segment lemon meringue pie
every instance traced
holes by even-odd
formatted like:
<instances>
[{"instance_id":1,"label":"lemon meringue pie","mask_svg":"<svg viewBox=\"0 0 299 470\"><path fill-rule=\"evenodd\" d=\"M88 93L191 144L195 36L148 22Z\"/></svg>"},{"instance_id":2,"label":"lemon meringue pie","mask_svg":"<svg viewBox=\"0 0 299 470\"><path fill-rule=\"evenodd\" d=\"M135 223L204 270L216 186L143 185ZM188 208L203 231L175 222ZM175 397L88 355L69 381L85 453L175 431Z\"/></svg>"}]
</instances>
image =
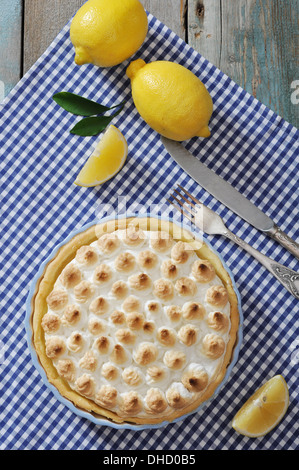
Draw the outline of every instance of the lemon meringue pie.
<instances>
[{"instance_id":1,"label":"lemon meringue pie","mask_svg":"<svg viewBox=\"0 0 299 470\"><path fill-rule=\"evenodd\" d=\"M62 396L79 408L116 423L150 424L173 420L197 409L199 405L212 396L224 377L237 341L239 322L238 298L229 275L218 256L203 242L186 230L173 223L149 217L118 219L95 225L76 235L59 249L56 255L47 265L38 283L32 304L32 342L49 382L55 386Z\"/></svg>"}]
</instances>

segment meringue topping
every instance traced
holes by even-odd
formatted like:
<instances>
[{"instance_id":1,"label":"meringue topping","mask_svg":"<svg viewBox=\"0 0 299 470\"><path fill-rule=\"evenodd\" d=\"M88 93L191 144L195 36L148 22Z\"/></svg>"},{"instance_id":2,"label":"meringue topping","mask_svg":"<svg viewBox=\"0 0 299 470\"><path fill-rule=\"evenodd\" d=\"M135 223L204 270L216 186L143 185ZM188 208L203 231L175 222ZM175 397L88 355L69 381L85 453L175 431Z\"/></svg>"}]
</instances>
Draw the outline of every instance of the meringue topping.
<instances>
[{"instance_id":1,"label":"meringue topping","mask_svg":"<svg viewBox=\"0 0 299 470\"><path fill-rule=\"evenodd\" d=\"M76 371L76 367L74 363L71 359L60 359L57 364L57 370L59 375L71 383L75 381Z\"/></svg>"},{"instance_id":2,"label":"meringue topping","mask_svg":"<svg viewBox=\"0 0 299 470\"><path fill-rule=\"evenodd\" d=\"M75 304L71 304L66 307L62 318L62 323L65 325L73 326L77 324L80 320L82 315L81 310L79 306Z\"/></svg>"},{"instance_id":3,"label":"meringue topping","mask_svg":"<svg viewBox=\"0 0 299 470\"><path fill-rule=\"evenodd\" d=\"M102 406L103 406L110 409L115 407L117 403L117 395L118 395L117 391L113 386L109 385L102 385L100 389L97 392L95 398L95 402Z\"/></svg>"},{"instance_id":4,"label":"meringue topping","mask_svg":"<svg viewBox=\"0 0 299 470\"><path fill-rule=\"evenodd\" d=\"M42 327L45 333L54 333L58 331L59 330L61 321L59 316L55 314L48 313L44 315L42 319Z\"/></svg>"},{"instance_id":5,"label":"meringue topping","mask_svg":"<svg viewBox=\"0 0 299 470\"><path fill-rule=\"evenodd\" d=\"M224 286L218 285L216 285L211 287L207 290L206 297L206 302L213 306L220 307L222 307L226 305L228 301L228 295L227 291Z\"/></svg>"},{"instance_id":6,"label":"meringue topping","mask_svg":"<svg viewBox=\"0 0 299 470\"><path fill-rule=\"evenodd\" d=\"M58 358L64 354L66 350L66 346L64 341L62 338L54 336L49 336L51 337L46 338L46 353L48 357L52 359L56 359Z\"/></svg>"},{"instance_id":7,"label":"meringue topping","mask_svg":"<svg viewBox=\"0 0 299 470\"><path fill-rule=\"evenodd\" d=\"M74 290L75 298L80 302L85 302L92 297L92 296L94 292L94 288L92 284L90 282L86 281L81 281L80 283L75 286Z\"/></svg>"},{"instance_id":8,"label":"meringue topping","mask_svg":"<svg viewBox=\"0 0 299 470\"><path fill-rule=\"evenodd\" d=\"M148 416L152 417L167 416L175 410L182 409L203 393L219 369L229 336L230 322L230 308L227 292L210 261L199 259L189 243L175 240L167 232L146 232L133 225L127 229L104 234L96 241L78 249L73 260L63 269L47 299L48 310L42 319L47 355L53 362L59 375L65 379L73 389L102 407L114 411L121 416Z\"/></svg>"},{"instance_id":9,"label":"meringue topping","mask_svg":"<svg viewBox=\"0 0 299 470\"><path fill-rule=\"evenodd\" d=\"M147 392L147 393L145 397L145 403L146 407L150 413L152 413L157 414L162 412L166 409L168 405L164 395L160 389L156 388L150 388Z\"/></svg>"},{"instance_id":10,"label":"meringue topping","mask_svg":"<svg viewBox=\"0 0 299 470\"><path fill-rule=\"evenodd\" d=\"M81 272L79 268L72 264L68 264L63 270L60 276L61 283L62 283L64 287L68 289L72 288L78 284L81 280Z\"/></svg>"},{"instance_id":11,"label":"meringue topping","mask_svg":"<svg viewBox=\"0 0 299 470\"><path fill-rule=\"evenodd\" d=\"M68 301L68 295L66 291L64 290L59 289L55 290L55 288L47 297L46 302L47 300L48 307L52 310L56 311L60 310L66 306Z\"/></svg>"},{"instance_id":12,"label":"meringue topping","mask_svg":"<svg viewBox=\"0 0 299 470\"><path fill-rule=\"evenodd\" d=\"M156 280L154 283L154 287L153 292L155 296L164 301L168 301L172 299L174 295L174 288L172 283L170 280L162 279L163 278Z\"/></svg>"},{"instance_id":13,"label":"meringue topping","mask_svg":"<svg viewBox=\"0 0 299 470\"><path fill-rule=\"evenodd\" d=\"M217 334L207 334L203 339L203 348L204 354L208 357L212 359L216 359L220 357L224 352L225 348L225 343L222 337Z\"/></svg>"},{"instance_id":14,"label":"meringue topping","mask_svg":"<svg viewBox=\"0 0 299 470\"><path fill-rule=\"evenodd\" d=\"M95 248L90 246L81 246L77 251L75 259L80 264L84 264L82 265L88 266L92 265L97 262L98 258L98 256L97 252Z\"/></svg>"},{"instance_id":15,"label":"meringue topping","mask_svg":"<svg viewBox=\"0 0 299 470\"><path fill-rule=\"evenodd\" d=\"M193 263L192 268L192 274L196 280L197 281L201 283L205 283L209 282L214 279L215 275L216 275L214 266L207 260L198 259Z\"/></svg>"}]
</instances>

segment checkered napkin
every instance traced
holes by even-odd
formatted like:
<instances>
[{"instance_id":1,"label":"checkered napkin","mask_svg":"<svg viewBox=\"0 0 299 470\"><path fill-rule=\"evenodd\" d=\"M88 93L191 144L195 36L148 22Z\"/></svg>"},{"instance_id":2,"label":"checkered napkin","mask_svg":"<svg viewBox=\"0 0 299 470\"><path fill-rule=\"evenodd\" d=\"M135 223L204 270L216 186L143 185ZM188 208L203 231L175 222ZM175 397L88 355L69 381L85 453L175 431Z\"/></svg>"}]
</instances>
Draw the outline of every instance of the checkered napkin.
<instances>
[{"instance_id":1,"label":"checkered napkin","mask_svg":"<svg viewBox=\"0 0 299 470\"><path fill-rule=\"evenodd\" d=\"M179 183L220 215L231 230L263 253L299 272L296 259L275 242L257 231L225 207L194 182L167 154L158 136L138 115L131 98L129 80L124 73L129 61L108 70L89 65L79 67L74 64L74 50L69 40L69 23L6 99L1 108L0 164L1 168L1 301L0 414L1 422L0 449L146 449L168 450L221 449L297 449L296 428L298 418L298 303L263 266L231 242L221 237L207 237L208 241L222 256L233 274L241 296L244 317L243 342L238 361L225 387L202 411L163 428L138 431L117 429L97 425L75 414L54 397L33 365L25 334L25 305L30 285L40 266L56 245L60 243L73 231L102 216L106 210L122 207L147 209L151 205L164 204L172 189ZM247 93L150 14L147 40L133 59L141 57L147 62L162 59L177 62L192 70L206 85L214 101L214 111L210 125L213 135L208 139L193 138L185 144L202 162L230 183L268 215L295 240L298 235L298 131ZM81 188L73 184L76 175L86 160L88 152L98 137L78 137L68 132L79 119L61 109L52 99L53 94L61 91L70 91L109 105L128 99L124 110L112 121L126 136L129 147L128 160L121 172L110 181L98 188ZM231 420L239 408L255 389L275 374L283 374L290 388L290 405L287 415L276 429L264 438L254 440L238 435L231 427Z\"/></svg>"}]
</instances>

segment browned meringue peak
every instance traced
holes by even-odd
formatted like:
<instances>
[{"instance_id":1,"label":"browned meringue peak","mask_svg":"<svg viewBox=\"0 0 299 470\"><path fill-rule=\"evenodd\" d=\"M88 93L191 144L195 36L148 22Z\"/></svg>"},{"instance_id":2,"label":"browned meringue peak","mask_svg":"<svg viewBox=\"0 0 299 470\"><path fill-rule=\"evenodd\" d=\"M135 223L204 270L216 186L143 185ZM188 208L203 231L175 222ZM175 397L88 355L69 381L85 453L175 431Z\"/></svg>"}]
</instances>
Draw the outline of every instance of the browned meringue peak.
<instances>
[{"instance_id":1,"label":"browned meringue peak","mask_svg":"<svg viewBox=\"0 0 299 470\"><path fill-rule=\"evenodd\" d=\"M185 364L186 360L186 356L183 351L174 350L170 350L165 353L163 360L165 365L169 368L174 370L178 370L182 368Z\"/></svg>"},{"instance_id":2,"label":"browned meringue peak","mask_svg":"<svg viewBox=\"0 0 299 470\"><path fill-rule=\"evenodd\" d=\"M152 249L160 253L163 253L169 250L173 244L173 240L172 236L168 233L164 231L154 231L151 233L150 244Z\"/></svg>"},{"instance_id":3,"label":"browned meringue peak","mask_svg":"<svg viewBox=\"0 0 299 470\"><path fill-rule=\"evenodd\" d=\"M175 288L178 294L182 296L193 296L195 295L197 291L197 287L195 282L190 278L186 277L181 277L183 278L178 279L175 284Z\"/></svg>"},{"instance_id":4,"label":"browned meringue peak","mask_svg":"<svg viewBox=\"0 0 299 470\"><path fill-rule=\"evenodd\" d=\"M203 351L206 356L212 359L216 359L220 357L224 352L225 348L225 343L222 337L216 334L208 334L203 338L202 347Z\"/></svg>"},{"instance_id":5,"label":"browned meringue peak","mask_svg":"<svg viewBox=\"0 0 299 470\"><path fill-rule=\"evenodd\" d=\"M115 233L106 233L101 236L98 240L98 245L101 251L105 254L111 254L115 252L117 250L120 245L120 241Z\"/></svg>"},{"instance_id":6,"label":"browned meringue peak","mask_svg":"<svg viewBox=\"0 0 299 470\"><path fill-rule=\"evenodd\" d=\"M66 380L70 382L74 382L76 375L76 369L75 365L71 359L61 359L60 361L59 359L57 366L56 365L58 374Z\"/></svg>"},{"instance_id":7,"label":"browned meringue peak","mask_svg":"<svg viewBox=\"0 0 299 470\"><path fill-rule=\"evenodd\" d=\"M183 325L180 329L178 333L178 336L181 342L182 342L187 346L189 347L196 343L198 335L198 328L190 324L186 324L188 325Z\"/></svg>"},{"instance_id":8,"label":"browned meringue peak","mask_svg":"<svg viewBox=\"0 0 299 470\"><path fill-rule=\"evenodd\" d=\"M86 373L79 377L78 377L75 383L76 388L79 393L86 396L87 397L91 398L94 396L95 392L95 382L93 378L88 374Z\"/></svg>"},{"instance_id":9,"label":"browned meringue peak","mask_svg":"<svg viewBox=\"0 0 299 470\"><path fill-rule=\"evenodd\" d=\"M185 407L188 403L189 402L191 397L190 398L181 395L179 387L171 386L166 392L166 398L170 406L175 409L179 409ZM191 393L189 392L187 391L187 393Z\"/></svg>"},{"instance_id":10,"label":"browned meringue peak","mask_svg":"<svg viewBox=\"0 0 299 470\"><path fill-rule=\"evenodd\" d=\"M64 287L68 289L71 288L75 287L81 280L82 276L80 269L78 267L71 263L71 264L67 265L62 271L59 278Z\"/></svg>"},{"instance_id":11,"label":"browned meringue peak","mask_svg":"<svg viewBox=\"0 0 299 470\"><path fill-rule=\"evenodd\" d=\"M121 396L120 405L120 410L122 414L127 415L136 415L141 412L143 407L142 398L138 393L134 391L130 391L130 392L125 393Z\"/></svg>"},{"instance_id":12,"label":"browned meringue peak","mask_svg":"<svg viewBox=\"0 0 299 470\"><path fill-rule=\"evenodd\" d=\"M191 302L186 302L183 306L183 318L186 320L202 320L204 317L206 311L202 304L201 304L197 302L189 301Z\"/></svg>"},{"instance_id":13,"label":"browned meringue peak","mask_svg":"<svg viewBox=\"0 0 299 470\"><path fill-rule=\"evenodd\" d=\"M133 312L140 311L141 307L141 303L138 298L132 295L129 295L124 301L122 305L123 310L127 313Z\"/></svg>"},{"instance_id":14,"label":"browned meringue peak","mask_svg":"<svg viewBox=\"0 0 299 470\"><path fill-rule=\"evenodd\" d=\"M161 311L160 310L161 308L159 302L153 301L149 301L147 305L147 308L149 312L153 314L156 314Z\"/></svg>"},{"instance_id":15,"label":"browned meringue peak","mask_svg":"<svg viewBox=\"0 0 299 470\"><path fill-rule=\"evenodd\" d=\"M138 312L131 312L126 315L126 322L128 326L131 330L140 330L142 329L144 324L145 318L143 314Z\"/></svg>"},{"instance_id":16,"label":"browned meringue peak","mask_svg":"<svg viewBox=\"0 0 299 470\"><path fill-rule=\"evenodd\" d=\"M81 318L81 310L79 306L75 304L70 304L72 305L67 305L66 309L65 307L64 313L62 319L62 323L65 325L73 326L77 324L80 320Z\"/></svg>"},{"instance_id":17,"label":"browned meringue peak","mask_svg":"<svg viewBox=\"0 0 299 470\"><path fill-rule=\"evenodd\" d=\"M105 407L106 408L114 408L117 404L117 396L118 394L116 389L110 385L102 385L100 389L96 392L95 398L95 402L101 406Z\"/></svg>"},{"instance_id":18,"label":"browned meringue peak","mask_svg":"<svg viewBox=\"0 0 299 470\"><path fill-rule=\"evenodd\" d=\"M49 308L55 311L61 310L63 308L67 305L68 299L68 295L66 291L61 289L55 289L47 296L46 301L47 303Z\"/></svg>"},{"instance_id":19,"label":"browned meringue peak","mask_svg":"<svg viewBox=\"0 0 299 470\"><path fill-rule=\"evenodd\" d=\"M127 285L126 282L122 281L123 280L118 280L112 285L111 292L113 296L117 299L122 299L128 295L128 290L129 290Z\"/></svg>"},{"instance_id":20,"label":"browned meringue peak","mask_svg":"<svg viewBox=\"0 0 299 470\"><path fill-rule=\"evenodd\" d=\"M166 308L166 314L168 317L172 322L179 322L182 316L182 310L180 306L174 305L172 305Z\"/></svg>"},{"instance_id":21,"label":"browned meringue peak","mask_svg":"<svg viewBox=\"0 0 299 470\"><path fill-rule=\"evenodd\" d=\"M136 367L131 366L124 369L122 373L122 377L125 383L130 386L133 387L139 386L143 381L143 377L141 371Z\"/></svg>"},{"instance_id":22,"label":"browned meringue peak","mask_svg":"<svg viewBox=\"0 0 299 470\"><path fill-rule=\"evenodd\" d=\"M113 272L109 265L103 263L99 265L95 268L95 269L93 278L96 283L100 285L104 284L108 282L109 282L113 275Z\"/></svg>"},{"instance_id":23,"label":"browned meringue peak","mask_svg":"<svg viewBox=\"0 0 299 470\"><path fill-rule=\"evenodd\" d=\"M137 257L137 261L141 268L147 269L148 270L152 269L156 267L158 262L158 258L157 255L150 250L144 250L139 253Z\"/></svg>"},{"instance_id":24,"label":"browned meringue peak","mask_svg":"<svg viewBox=\"0 0 299 470\"><path fill-rule=\"evenodd\" d=\"M97 250L93 247L88 245L89 246L83 246L78 249L75 258L78 263L83 265L88 266L92 265L97 262L98 258Z\"/></svg>"},{"instance_id":25,"label":"browned meringue peak","mask_svg":"<svg viewBox=\"0 0 299 470\"><path fill-rule=\"evenodd\" d=\"M67 342L68 349L72 350L71 351L76 353L81 351L84 345L84 340L83 335L79 332L73 332L70 336Z\"/></svg>"},{"instance_id":26,"label":"browned meringue peak","mask_svg":"<svg viewBox=\"0 0 299 470\"><path fill-rule=\"evenodd\" d=\"M96 336L97 335L104 333L106 331L106 327L105 323L101 320L93 317L94 318L90 318L88 324L88 329L91 334Z\"/></svg>"},{"instance_id":27,"label":"browned meringue peak","mask_svg":"<svg viewBox=\"0 0 299 470\"><path fill-rule=\"evenodd\" d=\"M122 252L116 257L114 265L115 265L115 269L119 272L129 272L133 270L135 266L135 259L134 255L128 252Z\"/></svg>"},{"instance_id":28,"label":"browned meringue peak","mask_svg":"<svg viewBox=\"0 0 299 470\"><path fill-rule=\"evenodd\" d=\"M117 343L114 347L110 356L110 360L115 363L118 364L122 364L127 361L127 354L125 350L122 345L118 344Z\"/></svg>"},{"instance_id":29,"label":"browned meringue peak","mask_svg":"<svg viewBox=\"0 0 299 470\"><path fill-rule=\"evenodd\" d=\"M142 229L139 228L133 225L129 225L122 233L122 239L125 244L129 246L137 246L142 244L145 239L145 234Z\"/></svg>"},{"instance_id":30,"label":"browned meringue peak","mask_svg":"<svg viewBox=\"0 0 299 470\"><path fill-rule=\"evenodd\" d=\"M178 268L174 262L170 259L166 259L168 260L164 260L161 265L161 273L163 277L173 280L174 279L178 276Z\"/></svg>"},{"instance_id":31,"label":"browned meringue peak","mask_svg":"<svg viewBox=\"0 0 299 470\"><path fill-rule=\"evenodd\" d=\"M160 343L164 346L168 346L173 347L176 342L176 334L175 330L165 327L160 327L157 333L157 337Z\"/></svg>"},{"instance_id":32,"label":"browned meringue peak","mask_svg":"<svg viewBox=\"0 0 299 470\"><path fill-rule=\"evenodd\" d=\"M84 369L86 369L92 372L93 372L96 370L98 363L97 357L95 355L93 351L87 351L84 356L83 356L79 362L79 366Z\"/></svg>"},{"instance_id":33,"label":"browned meringue peak","mask_svg":"<svg viewBox=\"0 0 299 470\"><path fill-rule=\"evenodd\" d=\"M220 307L221 307L225 306L228 301L228 295L227 291L224 286L220 285L216 285L209 288L206 293L206 302L213 306Z\"/></svg>"},{"instance_id":34,"label":"browned meringue peak","mask_svg":"<svg viewBox=\"0 0 299 470\"><path fill-rule=\"evenodd\" d=\"M99 353L104 355L109 353L108 352L110 351L111 347L111 341L108 336L106 336L102 335L95 339L94 346L94 347Z\"/></svg>"},{"instance_id":35,"label":"browned meringue peak","mask_svg":"<svg viewBox=\"0 0 299 470\"><path fill-rule=\"evenodd\" d=\"M213 311L215 312L210 312L207 317L207 323L209 327L217 331L225 332L228 330L229 324L229 320L226 314L223 313L219 311Z\"/></svg>"},{"instance_id":36,"label":"browned meringue peak","mask_svg":"<svg viewBox=\"0 0 299 470\"><path fill-rule=\"evenodd\" d=\"M75 298L80 302L85 302L90 298L91 298L94 293L94 289L91 283L87 281L81 281L80 283L75 286L74 290Z\"/></svg>"},{"instance_id":37,"label":"browned meringue peak","mask_svg":"<svg viewBox=\"0 0 299 470\"><path fill-rule=\"evenodd\" d=\"M97 315L103 315L108 312L109 308L109 303L105 297L101 296L97 297L90 303L89 310L93 313Z\"/></svg>"},{"instance_id":38,"label":"browned meringue peak","mask_svg":"<svg viewBox=\"0 0 299 470\"><path fill-rule=\"evenodd\" d=\"M161 279L156 280L154 283L154 287L153 292L155 296L162 300L167 301L171 300L173 298L174 294L174 288L172 282L169 280L161 278Z\"/></svg>"},{"instance_id":39,"label":"browned meringue peak","mask_svg":"<svg viewBox=\"0 0 299 470\"><path fill-rule=\"evenodd\" d=\"M64 341L61 337L55 336L51 336L47 338L46 338L45 342L46 346L46 355L51 359L56 359L63 355L66 351L66 346Z\"/></svg>"},{"instance_id":40,"label":"browned meringue peak","mask_svg":"<svg viewBox=\"0 0 299 470\"><path fill-rule=\"evenodd\" d=\"M171 253L171 257L173 261L179 264L183 264L186 263L191 255L194 254L194 250L190 244L185 242L179 241L172 248Z\"/></svg>"},{"instance_id":41,"label":"browned meringue peak","mask_svg":"<svg viewBox=\"0 0 299 470\"><path fill-rule=\"evenodd\" d=\"M125 321L125 316L124 312L123 312L119 310L115 310L111 313L110 318L111 322L115 325L122 325L124 324L126 320Z\"/></svg>"},{"instance_id":42,"label":"browned meringue peak","mask_svg":"<svg viewBox=\"0 0 299 470\"><path fill-rule=\"evenodd\" d=\"M121 328L116 331L115 335L118 341L125 344L130 345L134 344L136 341L136 335L128 328Z\"/></svg>"},{"instance_id":43,"label":"browned meringue peak","mask_svg":"<svg viewBox=\"0 0 299 470\"><path fill-rule=\"evenodd\" d=\"M149 342L144 342L140 344L139 344L133 354L133 357L136 363L142 366L148 365L149 364L155 361L158 355L158 350L155 345Z\"/></svg>"},{"instance_id":44,"label":"browned meringue peak","mask_svg":"<svg viewBox=\"0 0 299 470\"><path fill-rule=\"evenodd\" d=\"M198 259L193 263L192 268L192 274L197 281L201 283L206 283L211 281L215 276L216 275L214 266L207 260Z\"/></svg>"},{"instance_id":45,"label":"browned meringue peak","mask_svg":"<svg viewBox=\"0 0 299 470\"><path fill-rule=\"evenodd\" d=\"M191 392L198 392L203 391L206 387L208 383L209 377L207 373L204 369L200 369L202 370L191 370L184 373L182 377L182 383L187 390Z\"/></svg>"},{"instance_id":46,"label":"browned meringue peak","mask_svg":"<svg viewBox=\"0 0 299 470\"><path fill-rule=\"evenodd\" d=\"M154 332L155 328L155 323L151 321L146 321L143 325L143 329L144 333L148 334L152 334Z\"/></svg>"},{"instance_id":47,"label":"browned meringue peak","mask_svg":"<svg viewBox=\"0 0 299 470\"><path fill-rule=\"evenodd\" d=\"M113 364L109 363L104 363L102 367L101 372L102 375L106 380L113 381L117 379L119 375L119 370Z\"/></svg>"},{"instance_id":48,"label":"browned meringue peak","mask_svg":"<svg viewBox=\"0 0 299 470\"><path fill-rule=\"evenodd\" d=\"M157 388L150 388L147 392L146 396L145 397L145 406L146 410L150 413L159 413L164 412L168 405L164 395L162 391Z\"/></svg>"},{"instance_id":49,"label":"browned meringue peak","mask_svg":"<svg viewBox=\"0 0 299 470\"><path fill-rule=\"evenodd\" d=\"M146 290L150 288L152 284L151 279L146 273L141 273L130 276L128 280L130 287L135 290L140 291Z\"/></svg>"},{"instance_id":50,"label":"browned meringue peak","mask_svg":"<svg viewBox=\"0 0 299 470\"><path fill-rule=\"evenodd\" d=\"M41 325L45 333L53 333L58 331L61 323L60 318L58 315L50 313L46 313L43 317L41 323Z\"/></svg>"},{"instance_id":51,"label":"browned meringue peak","mask_svg":"<svg viewBox=\"0 0 299 470\"><path fill-rule=\"evenodd\" d=\"M147 369L147 373L152 380L152 381L157 382L158 382L162 381L165 377L166 374L165 369L164 370L161 366L157 365L154 364Z\"/></svg>"}]
</instances>

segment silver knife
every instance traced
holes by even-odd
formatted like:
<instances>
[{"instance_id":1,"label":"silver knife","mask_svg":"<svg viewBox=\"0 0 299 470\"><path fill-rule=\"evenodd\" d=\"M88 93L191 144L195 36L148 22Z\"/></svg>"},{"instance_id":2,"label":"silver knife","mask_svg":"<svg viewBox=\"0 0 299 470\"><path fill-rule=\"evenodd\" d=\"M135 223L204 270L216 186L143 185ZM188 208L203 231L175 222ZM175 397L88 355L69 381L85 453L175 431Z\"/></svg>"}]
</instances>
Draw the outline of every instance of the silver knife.
<instances>
[{"instance_id":1,"label":"silver knife","mask_svg":"<svg viewBox=\"0 0 299 470\"><path fill-rule=\"evenodd\" d=\"M202 187L226 206L257 229L268 235L278 242L299 260L299 245L286 234L265 214L251 202L228 183L196 158L180 143L161 136L161 140L167 151L173 158L185 171L191 177Z\"/></svg>"}]
</instances>

